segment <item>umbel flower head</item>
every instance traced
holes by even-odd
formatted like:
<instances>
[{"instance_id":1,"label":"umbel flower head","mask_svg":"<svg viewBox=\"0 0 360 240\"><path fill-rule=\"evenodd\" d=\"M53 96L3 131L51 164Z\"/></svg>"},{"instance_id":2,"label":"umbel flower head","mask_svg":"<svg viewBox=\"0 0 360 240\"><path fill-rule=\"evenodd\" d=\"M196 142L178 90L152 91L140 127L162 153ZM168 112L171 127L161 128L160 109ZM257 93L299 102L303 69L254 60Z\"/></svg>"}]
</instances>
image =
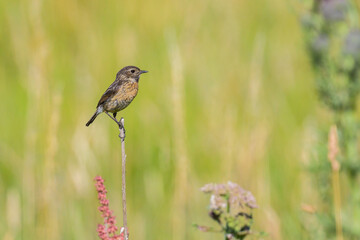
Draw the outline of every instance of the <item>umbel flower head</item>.
<instances>
[{"instance_id":1,"label":"umbel flower head","mask_svg":"<svg viewBox=\"0 0 360 240\"><path fill-rule=\"evenodd\" d=\"M237 184L229 181L225 184L215 184L213 183L207 184L201 188L201 191L210 195L209 216L215 221L216 221L221 228L219 231L225 234L226 239L244 239L247 235L252 234L251 229L253 219L252 214L252 210L258 207L255 199L251 192L244 189ZM195 225L202 231L217 231L210 227L201 226Z\"/></svg>"},{"instance_id":2,"label":"umbel flower head","mask_svg":"<svg viewBox=\"0 0 360 240\"><path fill-rule=\"evenodd\" d=\"M258 207L255 199L251 192L245 190L237 184L230 181L226 184L215 184L213 183L207 184L201 188L201 191L205 193L211 193L210 204L210 209L217 209L226 207L229 202L231 206L234 210L240 210L237 208L246 208L253 209Z\"/></svg>"}]
</instances>

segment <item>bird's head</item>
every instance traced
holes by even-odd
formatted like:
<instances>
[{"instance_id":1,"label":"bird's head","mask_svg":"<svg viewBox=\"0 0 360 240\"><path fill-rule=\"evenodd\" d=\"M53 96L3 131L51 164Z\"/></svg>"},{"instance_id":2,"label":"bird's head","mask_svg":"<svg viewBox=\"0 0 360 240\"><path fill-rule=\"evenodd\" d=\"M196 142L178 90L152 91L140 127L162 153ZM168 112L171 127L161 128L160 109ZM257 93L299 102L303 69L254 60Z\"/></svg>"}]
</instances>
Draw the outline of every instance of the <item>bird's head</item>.
<instances>
[{"instance_id":1,"label":"bird's head","mask_svg":"<svg viewBox=\"0 0 360 240\"><path fill-rule=\"evenodd\" d=\"M117 73L117 77L116 78L120 80L128 80L136 82L138 82L141 74L146 73L149 71L141 70L135 66L127 66L123 68Z\"/></svg>"}]
</instances>

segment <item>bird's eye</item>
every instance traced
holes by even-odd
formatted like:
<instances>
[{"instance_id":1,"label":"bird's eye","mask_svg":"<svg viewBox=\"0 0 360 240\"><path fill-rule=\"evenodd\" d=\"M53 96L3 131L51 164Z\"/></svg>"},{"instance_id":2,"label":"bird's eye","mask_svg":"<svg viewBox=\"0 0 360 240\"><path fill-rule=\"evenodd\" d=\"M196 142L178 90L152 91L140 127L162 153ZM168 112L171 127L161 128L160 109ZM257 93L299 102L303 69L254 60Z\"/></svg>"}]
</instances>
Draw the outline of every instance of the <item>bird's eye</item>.
<instances>
[{"instance_id":1,"label":"bird's eye","mask_svg":"<svg viewBox=\"0 0 360 240\"><path fill-rule=\"evenodd\" d=\"M135 72L134 68L132 71L131 69L131 73L135 73Z\"/></svg>"}]
</instances>

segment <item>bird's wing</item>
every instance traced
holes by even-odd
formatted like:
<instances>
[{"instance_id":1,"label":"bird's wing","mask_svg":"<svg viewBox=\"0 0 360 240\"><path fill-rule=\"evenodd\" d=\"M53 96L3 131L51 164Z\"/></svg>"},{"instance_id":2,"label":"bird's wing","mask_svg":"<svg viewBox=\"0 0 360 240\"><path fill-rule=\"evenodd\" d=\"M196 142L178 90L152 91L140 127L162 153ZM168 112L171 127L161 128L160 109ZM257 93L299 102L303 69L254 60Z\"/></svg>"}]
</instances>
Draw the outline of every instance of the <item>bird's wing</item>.
<instances>
[{"instance_id":1,"label":"bird's wing","mask_svg":"<svg viewBox=\"0 0 360 240\"><path fill-rule=\"evenodd\" d=\"M108 100L112 98L117 92L120 84L119 85L118 81L114 81L108 88L102 96L98 103L97 107L98 107Z\"/></svg>"}]
</instances>

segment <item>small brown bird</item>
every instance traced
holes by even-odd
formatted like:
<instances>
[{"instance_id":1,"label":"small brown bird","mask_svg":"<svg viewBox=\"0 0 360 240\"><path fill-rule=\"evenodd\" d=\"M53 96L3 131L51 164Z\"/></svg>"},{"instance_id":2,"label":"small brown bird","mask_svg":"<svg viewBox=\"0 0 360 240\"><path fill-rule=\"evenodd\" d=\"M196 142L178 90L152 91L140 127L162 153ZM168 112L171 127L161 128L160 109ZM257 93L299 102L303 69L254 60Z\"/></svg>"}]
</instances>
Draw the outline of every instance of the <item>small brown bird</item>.
<instances>
[{"instance_id":1,"label":"small brown bird","mask_svg":"<svg viewBox=\"0 0 360 240\"><path fill-rule=\"evenodd\" d=\"M138 90L138 82L141 74L146 73L148 71L141 70L137 67L133 66L126 66L117 73L115 81L112 83L102 96L97 105L96 111L89 121L85 124L88 126L93 122L100 113L105 112L112 112L116 121L116 113L124 109L130 104L137 94Z\"/></svg>"}]
</instances>

